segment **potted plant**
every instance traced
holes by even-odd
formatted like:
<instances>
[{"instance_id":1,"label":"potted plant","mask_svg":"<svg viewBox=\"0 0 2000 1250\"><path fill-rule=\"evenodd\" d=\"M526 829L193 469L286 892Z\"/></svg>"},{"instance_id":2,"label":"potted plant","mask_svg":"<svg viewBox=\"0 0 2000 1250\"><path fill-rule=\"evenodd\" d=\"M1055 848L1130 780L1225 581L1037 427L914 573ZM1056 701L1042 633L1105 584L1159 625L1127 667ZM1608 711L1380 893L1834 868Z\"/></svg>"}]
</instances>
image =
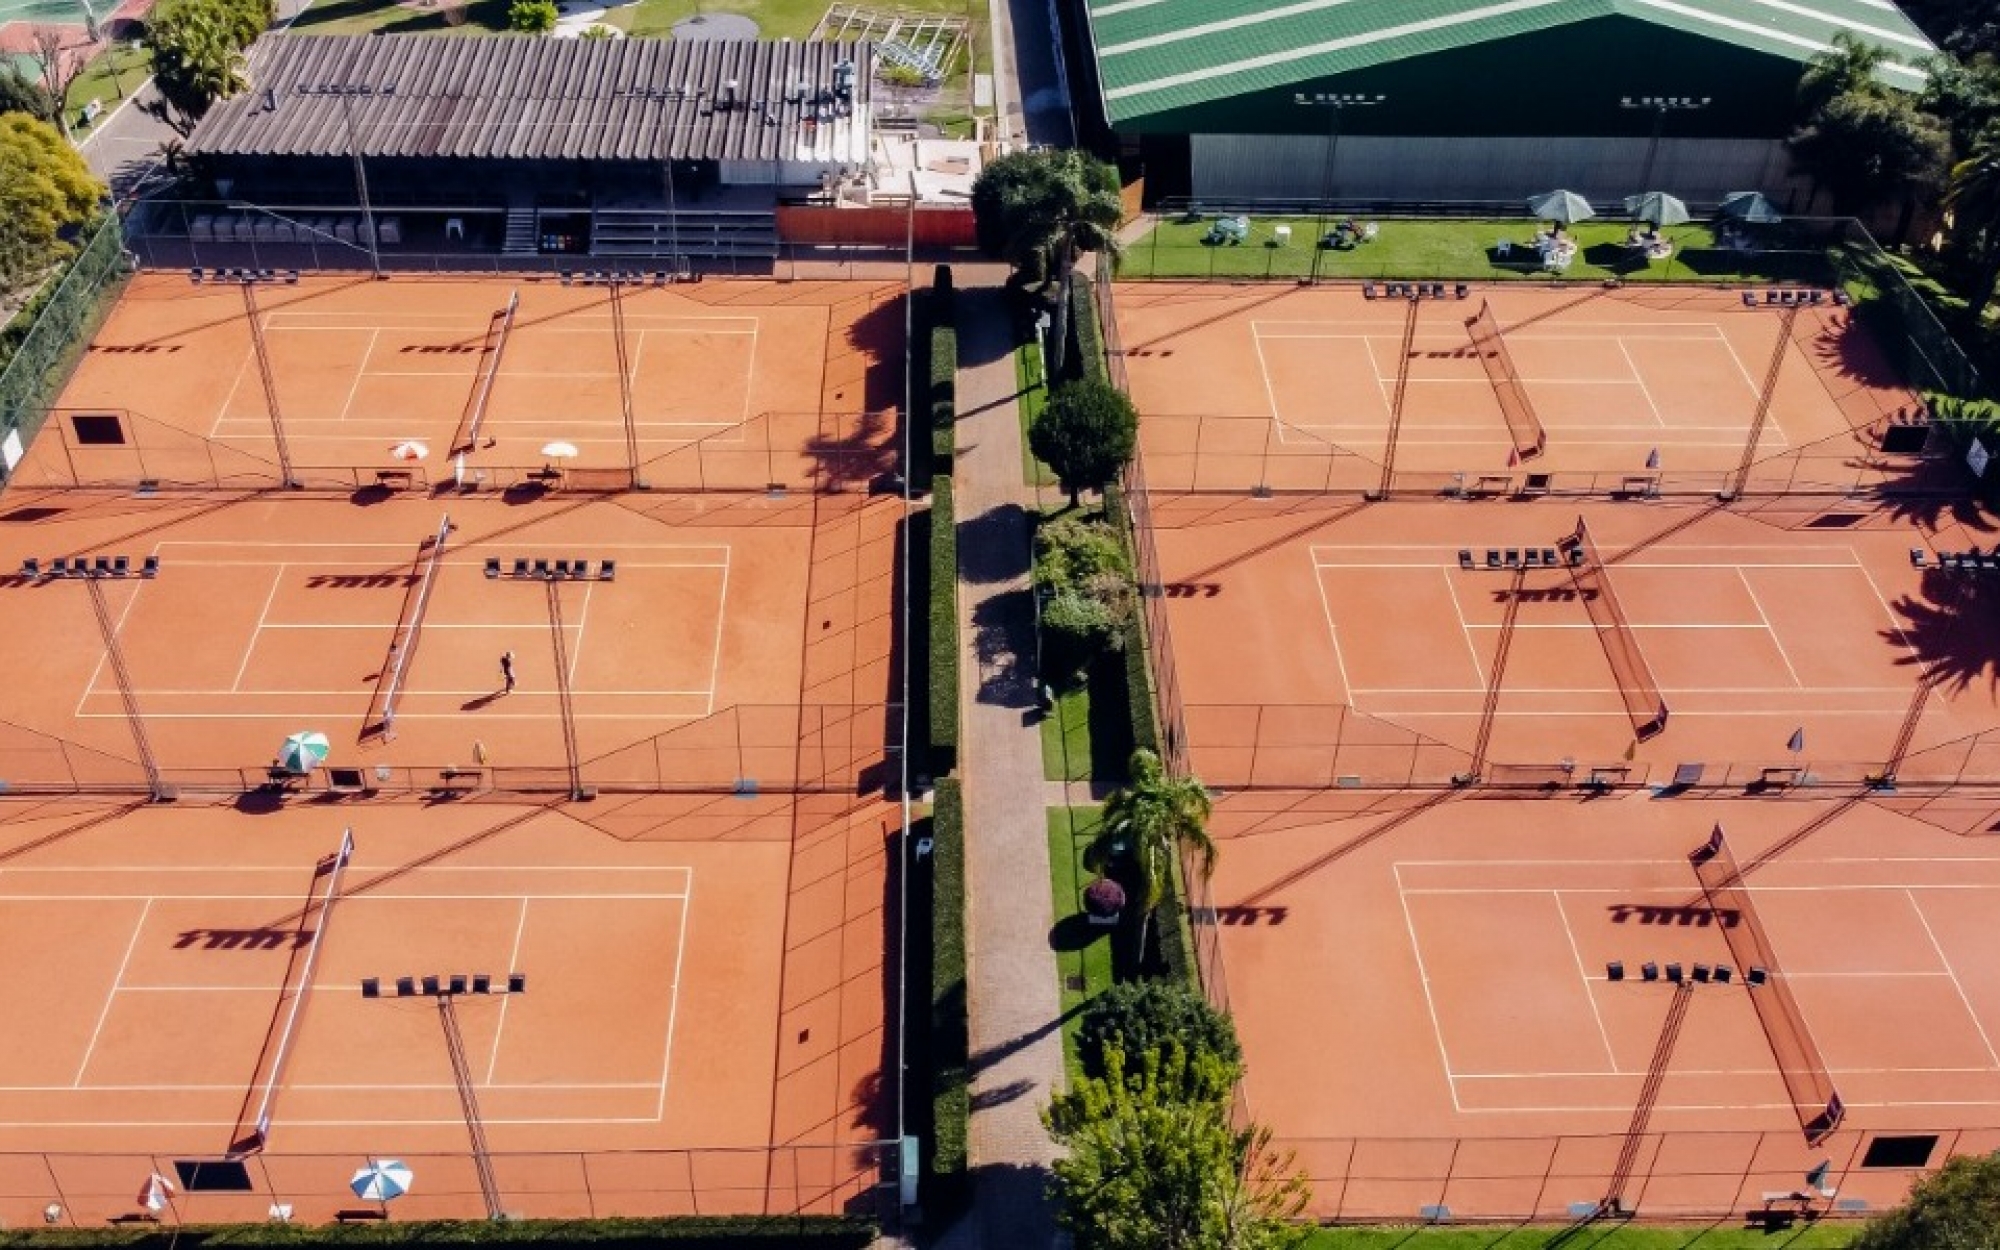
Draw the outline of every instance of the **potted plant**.
<instances>
[{"instance_id":1,"label":"potted plant","mask_svg":"<svg viewBox=\"0 0 2000 1250\"><path fill-rule=\"evenodd\" d=\"M1102 877L1092 882L1083 892L1084 908L1089 925L1100 927L1110 927L1118 924L1126 901L1126 892L1119 883L1107 877Z\"/></svg>"}]
</instances>

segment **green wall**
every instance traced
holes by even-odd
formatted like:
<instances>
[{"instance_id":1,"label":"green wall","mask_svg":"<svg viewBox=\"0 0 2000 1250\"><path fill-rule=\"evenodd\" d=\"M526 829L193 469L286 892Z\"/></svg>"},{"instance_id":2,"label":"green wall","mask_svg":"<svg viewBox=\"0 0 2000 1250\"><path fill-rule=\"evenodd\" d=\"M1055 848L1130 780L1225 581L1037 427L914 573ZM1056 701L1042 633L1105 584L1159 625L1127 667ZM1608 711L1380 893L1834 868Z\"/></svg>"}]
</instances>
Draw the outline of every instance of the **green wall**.
<instances>
[{"instance_id":1,"label":"green wall","mask_svg":"<svg viewBox=\"0 0 2000 1250\"><path fill-rule=\"evenodd\" d=\"M1384 104L1340 109L1342 133L1441 136L1647 136L1656 120L1653 111L1621 109L1622 97L1710 97L1709 107L1667 116L1664 133L1669 137L1772 138L1785 136L1793 126L1795 89L1804 65L1625 17L1607 17L1429 55L1192 108L1117 123L1116 130L1128 134L1326 133L1329 110L1296 105L1294 91L1386 95Z\"/></svg>"}]
</instances>

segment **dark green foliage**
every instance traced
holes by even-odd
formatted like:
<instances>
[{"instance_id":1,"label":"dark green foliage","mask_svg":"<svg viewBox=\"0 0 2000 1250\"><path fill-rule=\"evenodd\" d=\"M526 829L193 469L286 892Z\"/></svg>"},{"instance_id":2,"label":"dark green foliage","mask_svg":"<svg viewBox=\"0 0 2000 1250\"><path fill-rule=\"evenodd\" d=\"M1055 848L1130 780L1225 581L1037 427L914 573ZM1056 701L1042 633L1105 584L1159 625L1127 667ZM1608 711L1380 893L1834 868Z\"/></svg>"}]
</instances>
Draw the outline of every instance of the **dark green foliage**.
<instances>
[{"instance_id":1,"label":"dark green foliage","mask_svg":"<svg viewBox=\"0 0 2000 1250\"><path fill-rule=\"evenodd\" d=\"M931 421L934 429L950 429L956 422L957 339L955 327L947 322L931 329L929 363Z\"/></svg>"},{"instance_id":2,"label":"dark green foliage","mask_svg":"<svg viewBox=\"0 0 2000 1250\"><path fill-rule=\"evenodd\" d=\"M115 303L129 274L123 262L123 236L118 216L109 214L88 229L80 249L61 273L47 280L0 335L0 421L17 425L25 441L32 439L83 355L90 340Z\"/></svg>"},{"instance_id":3,"label":"dark green foliage","mask_svg":"<svg viewBox=\"0 0 2000 1250\"><path fill-rule=\"evenodd\" d=\"M969 1196L967 1138L969 1107L966 990L963 804L958 781L946 777L937 783L931 825L932 945L930 1045L934 1124L926 1202L933 1219L958 1207Z\"/></svg>"},{"instance_id":4,"label":"dark green foliage","mask_svg":"<svg viewBox=\"0 0 2000 1250\"><path fill-rule=\"evenodd\" d=\"M1917 1184L1904 1206L1872 1219L1853 1244L1853 1250L1952 1250L1993 1247L2000 1224L2000 1155L1954 1157L1941 1170Z\"/></svg>"},{"instance_id":5,"label":"dark green foliage","mask_svg":"<svg viewBox=\"0 0 2000 1250\"><path fill-rule=\"evenodd\" d=\"M20 112L0 113L0 284L9 289L44 274L51 263L72 254L67 238L92 217L105 187L95 179L78 150L51 124Z\"/></svg>"},{"instance_id":6,"label":"dark green foliage","mask_svg":"<svg viewBox=\"0 0 2000 1250\"><path fill-rule=\"evenodd\" d=\"M1127 396L1102 380L1090 379L1059 385L1029 431L1030 448L1036 456L1050 466L1075 505L1081 490L1099 489L1116 479L1130 461L1136 448L1137 413Z\"/></svg>"},{"instance_id":7,"label":"dark green foliage","mask_svg":"<svg viewBox=\"0 0 2000 1250\"><path fill-rule=\"evenodd\" d=\"M929 678L930 772L941 777L955 769L960 737L959 652L957 640L957 555L953 480L947 475L934 480L929 518L928 674Z\"/></svg>"},{"instance_id":8,"label":"dark green foliage","mask_svg":"<svg viewBox=\"0 0 2000 1250\"><path fill-rule=\"evenodd\" d=\"M1069 372L1073 377L1107 382L1102 334L1095 307L1090 280L1079 274L1072 278L1071 297L1072 313L1071 320L1076 346Z\"/></svg>"},{"instance_id":9,"label":"dark green foliage","mask_svg":"<svg viewBox=\"0 0 2000 1250\"><path fill-rule=\"evenodd\" d=\"M152 53L152 67L159 99L150 110L185 136L216 101L230 96L246 87L243 52L269 25L275 15L274 0L162 0L147 15L143 41Z\"/></svg>"},{"instance_id":10,"label":"dark green foliage","mask_svg":"<svg viewBox=\"0 0 2000 1250\"><path fill-rule=\"evenodd\" d=\"M50 96L45 86L23 73L16 62L0 63L0 112L23 112L43 121L53 121L55 116Z\"/></svg>"},{"instance_id":11,"label":"dark green foliage","mask_svg":"<svg viewBox=\"0 0 2000 1250\"><path fill-rule=\"evenodd\" d=\"M1831 191L1836 212L1849 213L1893 199L1935 190L1941 185L1950 156L1947 126L1920 108L1916 99L1879 82L1876 75L1886 58L1881 49L1844 32L1835 35L1829 49L1815 56L1799 82L1800 122L1786 142L1794 158L1816 183Z\"/></svg>"},{"instance_id":12,"label":"dark green foliage","mask_svg":"<svg viewBox=\"0 0 2000 1250\"><path fill-rule=\"evenodd\" d=\"M554 0L512 0L508 10L508 25L510 30L526 33L545 33L555 27L559 14Z\"/></svg>"},{"instance_id":13,"label":"dark green foliage","mask_svg":"<svg viewBox=\"0 0 2000 1250\"><path fill-rule=\"evenodd\" d=\"M927 390L918 410L928 412L932 433L932 454L937 472L950 473L955 454L957 339L955 324L956 297L949 265L938 265L932 289L927 293L924 305L927 321L924 380Z\"/></svg>"},{"instance_id":14,"label":"dark green foliage","mask_svg":"<svg viewBox=\"0 0 2000 1250\"><path fill-rule=\"evenodd\" d=\"M199 1250L204 1247L228 1247L401 1246L444 1244L531 1245L543 1250L589 1247L593 1250L643 1250L663 1244L686 1250L760 1250L803 1245L828 1250L859 1250L872 1244L878 1232L874 1221L856 1217L798 1216L691 1216L644 1219L477 1221L388 1221L368 1224L334 1225L264 1223L172 1228L115 1228L7 1233L0 1244L22 1250L89 1250L100 1247L122 1250Z\"/></svg>"},{"instance_id":15,"label":"dark green foliage","mask_svg":"<svg viewBox=\"0 0 2000 1250\"><path fill-rule=\"evenodd\" d=\"M1088 1075L1104 1075L1103 1057L1106 1045L1115 1045L1130 1055L1162 1048L1168 1040L1177 1040L1190 1049L1219 1057L1234 1072L1241 1070L1241 1048L1231 1018L1215 1009L1190 984L1163 980L1121 982L1095 997L1086 1006L1078 1038L1078 1055Z\"/></svg>"},{"instance_id":16,"label":"dark green foliage","mask_svg":"<svg viewBox=\"0 0 2000 1250\"><path fill-rule=\"evenodd\" d=\"M1127 623L1136 613L1136 594L1131 575L1130 559L1115 530L1100 521L1073 514L1045 521L1036 529L1033 581L1039 595L1043 675L1054 684L1065 684L1091 667L1097 657L1124 645Z\"/></svg>"}]
</instances>

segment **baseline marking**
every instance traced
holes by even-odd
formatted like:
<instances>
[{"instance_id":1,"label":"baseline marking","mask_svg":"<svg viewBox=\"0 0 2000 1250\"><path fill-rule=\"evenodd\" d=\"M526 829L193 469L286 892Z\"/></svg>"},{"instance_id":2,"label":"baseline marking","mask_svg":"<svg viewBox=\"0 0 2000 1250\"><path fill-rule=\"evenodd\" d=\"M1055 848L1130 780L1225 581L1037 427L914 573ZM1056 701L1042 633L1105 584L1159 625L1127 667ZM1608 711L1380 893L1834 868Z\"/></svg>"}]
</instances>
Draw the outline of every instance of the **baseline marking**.
<instances>
[{"instance_id":1,"label":"baseline marking","mask_svg":"<svg viewBox=\"0 0 2000 1250\"><path fill-rule=\"evenodd\" d=\"M150 914L154 899L148 897L136 922L123 957L106 995L104 1004L80 1062L71 1089L81 1089L83 1079L116 999L120 986Z\"/></svg>"},{"instance_id":2,"label":"baseline marking","mask_svg":"<svg viewBox=\"0 0 2000 1250\"><path fill-rule=\"evenodd\" d=\"M1454 1110L1461 1113L1465 1110L1460 1103L1456 1089L1456 1079L1442 1031L1428 973L1424 963L1417 934L1400 873L1402 865L1399 861L1391 866L1397 889L1399 906L1402 910L1426 1005Z\"/></svg>"}]
</instances>

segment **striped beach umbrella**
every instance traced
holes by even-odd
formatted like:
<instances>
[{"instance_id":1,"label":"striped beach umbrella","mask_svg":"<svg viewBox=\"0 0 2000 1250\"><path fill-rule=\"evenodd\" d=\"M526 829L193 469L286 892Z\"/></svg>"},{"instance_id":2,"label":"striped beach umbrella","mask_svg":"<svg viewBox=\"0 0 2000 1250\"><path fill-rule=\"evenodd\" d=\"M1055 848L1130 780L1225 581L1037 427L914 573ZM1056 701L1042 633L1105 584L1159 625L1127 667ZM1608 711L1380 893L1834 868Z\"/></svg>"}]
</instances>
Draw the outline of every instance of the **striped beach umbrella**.
<instances>
[{"instance_id":1,"label":"striped beach umbrella","mask_svg":"<svg viewBox=\"0 0 2000 1250\"><path fill-rule=\"evenodd\" d=\"M278 757L280 765L290 771L298 773L307 773L324 762L330 753L330 743L326 734L318 731L302 731L288 736L284 741Z\"/></svg>"}]
</instances>

